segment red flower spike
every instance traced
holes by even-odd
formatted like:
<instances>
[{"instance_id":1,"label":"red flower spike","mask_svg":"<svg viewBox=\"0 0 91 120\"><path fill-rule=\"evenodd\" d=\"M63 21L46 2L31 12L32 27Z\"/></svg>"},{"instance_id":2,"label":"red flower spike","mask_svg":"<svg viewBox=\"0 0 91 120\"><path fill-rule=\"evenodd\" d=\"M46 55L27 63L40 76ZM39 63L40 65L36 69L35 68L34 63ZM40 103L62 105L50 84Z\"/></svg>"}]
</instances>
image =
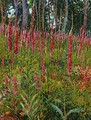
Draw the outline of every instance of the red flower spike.
<instances>
[{"instance_id":1,"label":"red flower spike","mask_svg":"<svg viewBox=\"0 0 91 120\"><path fill-rule=\"evenodd\" d=\"M12 21L10 19L8 29L8 51L11 52L12 50Z\"/></svg>"},{"instance_id":2,"label":"red flower spike","mask_svg":"<svg viewBox=\"0 0 91 120\"><path fill-rule=\"evenodd\" d=\"M38 79L38 74L35 74L34 78L34 82L38 82L39 78Z\"/></svg>"},{"instance_id":3,"label":"red flower spike","mask_svg":"<svg viewBox=\"0 0 91 120\"><path fill-rule=\"evenodd\" d=\"M7 86L9 81L9 77L7 75L6 78L5 85Z\"/></svg>"},{"instance_id":4,"label":"red flower spike","mask_svg":"<svg viewBox=\"0 0 91 120\"><path fill-rule=\"evenodd\" d=\"M37 83L36 82L36 87L41 88L41 84Z\"/></svg>"},{"instance_id":5,"label":"red flower spike","mask_svg":"<svg viewBox=\"0 0 91 120\"><path fill-rule=\"evenodd\" d=\"M68 39L68 69L67 67L68 71L67 69L68 72L69 77L71 75L72 63L72 44L73 38L72 33L71 33Z\"/></svg>"},{"instance_id":6,"label":"red flower spike","mask_svg":"<svg viewBox=\"0 0 91 120\"><path fill-rule=\"evenodd\" d=\"M14 49L14 53L17 54L19 51L19 34L18 30L16 30L15 37Z\"/></svg>"},{"instance_id":7,"label":"red flower spike","mask_svg":"<svg viewBox=\"0 0 91 120\"><path fill-rule=\"evenodd\" d=\"M18 93L17 92L17 88L18 86L16 77L13 78L14 88L14 94Z\"/></svg>"},{"instance_id":8,"label":"red flower spike","mask_svg":"<svg viewBox=\"0 0 91 120\"><path fill-rule=\"evenodd\" d=\"M45 78L46 77L42 76L41 80L44 84L45 82Z\"/></svg>"}]
</instances>

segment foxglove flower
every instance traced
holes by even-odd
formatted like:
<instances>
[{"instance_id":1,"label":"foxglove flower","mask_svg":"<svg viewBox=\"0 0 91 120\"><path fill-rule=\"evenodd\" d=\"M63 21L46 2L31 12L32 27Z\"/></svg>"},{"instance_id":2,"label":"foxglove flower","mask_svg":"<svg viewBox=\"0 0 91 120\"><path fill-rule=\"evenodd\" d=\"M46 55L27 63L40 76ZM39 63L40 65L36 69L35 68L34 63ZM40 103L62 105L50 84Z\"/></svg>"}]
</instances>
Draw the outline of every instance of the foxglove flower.
<instances>
[{"instance_id":1,"label":"foxglove flower","mask_svg":"<svg viewBox=\"0 0 91 120\"><path fill-rule=\"evenodd\" d=\"M43 58L42 59L42 75L41 80L44 84L45 81L45 77L46 73L45 66Z\"/></svg>"},{"instance_id":2,"label":"foxglove flower","mask_svg":"<svg viewBox=\"0 0 91 120\"><path fill-rule=\"evenodd\" d=\"M72 33L70 33L68 40L68 75L71 75L72 63L72 44L73 38L72 37Z\"/></svg>"},{"instance_id":3,"label":"foxglove flower","mask_svg":"<svg viewBox=\"0 0 91 120\"><path fill-rule=\"evenodd\" d=\"M38 74L35 74L34 78L34 82L38 82L39 78L38 79Z\"/></svg>"},{"instance_id":4,"label":"foxglove flower","mask_svg":"<svg viewBox=\"0 0 91 120\"><path fill-rule=\"evenodd\" d=\"M39 88L41 88L41 84L40 83L36 83L36 87Z\"/></svg>"},{"instance_id":5,"label":"foxglove flower","mask_svg":"<svg viewBox=\"0 0 91 120\"><path fill-rule=\"evenodd\" d=\"M14 94L18 93L17 92L17 88L18 86L16 77L13 78L14 88Z\"/></svg>"},{"instance_id":6,"label":"foxglove flower","mask_svg":"<svg viewBox=\"0 0 91 120\"><path fill-rule=\"evenodd\" d=\"M9 82L9 77L7 75L6 78L5 85L7 86Z\"/></svg>"},{"instance_id":7,"label":"foxglove flower","mask_svg":"<svg viewBox=\"0 0 91 120\"><path fill-rule=\"evenodd\" d=\"M12 50L12 21L10 19L8 29L8 51L11 52Z\"/></svg>"},{"instance_id":8,"label":"foxglove flower","mask_svg":"<svg viewBox=\"0 0 91 120\"><path fill-rule=\"evenodd\" d=\"M81 36L80 43L78 47L78 57L80 55L82 48L85 37L85 34L84 29L81 29L80 32Z\"/></svg>"},{"instance_id":9,"label":"foxglove flower","mask_svg":"<svg viewBox=\"0 0 91 120\"><path fill-rule=\"evenodd\" d=\"M46 76L42 75L41 80L44 84L45 82L45 77Z\"/></svg>"},{"instance_id":10,"label":"foxglove flower","mask_svg":"<svg viewBox=\"0 0 91 120\"><path fill-rule=\"evenodd\" d=\"M16 30L15 37L14 49L14 53L17 54L19 51L19 34L18 30Z\"/></svg>"},{"instance_id":11,"label":"foxglove flower","mask_svg":"<svg viewBox=\"0 0 91 120\"><path fill-rule=\"evenodd\" d=\"M42 59L42 74L45 75L46 74L45 69L44 61Z\"/></svg>"},{"instance_id":12,"label":"foxglove flower","mask_svg":"<svg viewBox=\"0 0 91 120\"><path fill-rule=\"evenodd\" d=\"M50 58L54 57L53 56L52 53L53 55L54 44L54 40L51 40L50 45Z\"/></svg>"},{"instance_id":13,"label":"foxglove flower","mask_svg":"<svg viewBox=\"0 0 91 120\"><path fill-rule=\"evenodd\" d=\"M35 43L34 34L32 33L31 37L32 49L32 53L36 52L35 51Z\"/></svg>"},{"instance_id":14,"label":"foxglove flower","mask_svg":"<svg viewBox=\"0 0 91 120\"><path fill-rule=\"evenodd\" d=\"M28 31L26 39L26 49L30 48L29 47L30 41L30 33Z\"/></svg>"}]
</instances>

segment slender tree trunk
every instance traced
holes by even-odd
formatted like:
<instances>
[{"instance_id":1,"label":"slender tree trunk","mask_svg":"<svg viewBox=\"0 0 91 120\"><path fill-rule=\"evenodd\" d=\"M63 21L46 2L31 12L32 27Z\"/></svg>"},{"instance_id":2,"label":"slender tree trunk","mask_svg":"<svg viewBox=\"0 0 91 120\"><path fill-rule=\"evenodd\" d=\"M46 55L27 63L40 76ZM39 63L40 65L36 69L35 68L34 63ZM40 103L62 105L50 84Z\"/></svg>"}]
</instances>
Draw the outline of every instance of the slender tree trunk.
<instances>
[{"instance_id":1,"label":"slender tree trunk","mask_svg":"<svg viewBox=\"0 0 91 120\"><path fill-rule=\"evenodd\" d=\"M48 0L48 28L50 31L50 0Z\"/></svg>"},{"instance_id":2,"label":"slender tree trunk","mask_svg":"<svg viewBox=\"0 0 91 120\"><path fill-rule=\"evenodd\" d=\"M3 22L3 6L1 6L1 22Z\"/></svg>"},{"instance_id":3,"label":"slender tree trunk","mask_svg":"<svg viewBox=\"0 0 91 120\"><path fill-rule=\"evenodd\" d=\"M57 19L58 21L57 14L57 4L58 0L55 0L55 6L54 10L55 22L55 28L57 28L57 21L58 23Z\"/></svg>"},{"instance_id":4,"label":"slender tree trunk","mask_svg":"<svg viewBox=\"0 0 91 120\"><path fill-rule=\"evenodd\" d=\"M18 18L18 0L14 0L15 13L16 17L15 20L15 24L17 24Z\"/></svg>"},{"instance_id":5,"label":"slender tree trunk","mask_svg":"<svg viewBox=\"0 0 91 120\"><path fill-rule=\"evenodd\" d=\"M83 24L84 30L86 33L87 25L87 21L88 9L89 3L88 5L89 1L88 0L84 0L84 20Z\"/></svg>"},{"instance_id":6,"label":"slender tree trunk","mask_svg":"<svg viewBox=\"0 0 91 120\"><path fill-rule=\"evenodd\" d=\"M1 18L1 22L4 23L5 21L5 16L6 18L5 11L5 2L1 2L0 6Z\"/></svg>"},{"instance_id":7,"label":"slender tree trunk","mask_svg":"<svg viewBox=\"0 0 91 120\"><path fill-rule=\"evenodd\" d=\"M72 25L71 28L73 31L73 25L74 27L73 21L74 23L73 15L73 11L72 13L72 17L71 15L72 19L71 17L72 21Z\"/></svg>"},{"instance_id":8,"label":"slender tree trunk","mask_svg":"<svg viewBox=\"0 0 91 120\"><path fill-rule=\"evenodd\" d=\"M68 20L68 0L65 0L65 15L64 22L63 26L62 31L65 32Z\"/></svg>"},{"instance_id":9,"label":"slender tree trunk","mask_svg":"<svg viewBox=\"0 0 91 120\"><path fill-rule=\"evenodd\" d=\"M61 29L62 21L62 7L60 10L60 16L59 27L59 31Z\"/></svg>"},{"instance_id":10,"label":"slender tree trunk","mask_svg":"<svg viewBox=\"0 0 91 120\"><path fill-rule=\"evenodd\" d=\"M39 25L38 24L39 20L38 11L38 5L37 2L35 6L36 12L36 26L37 32L39 29Z\"/></svg>"},{"instance_id":11,"label":"slender tree trunk","mask_svg":"<svg viewBox=\"0 0 91 120\"><path fill-rule=\"evenodd\" d=\"M41 20L40 15L40 8L41 0L39 0L38 8L39 18L39 31L41 27L40 24L41 26L40 21L41 23L40 18Z\"/></svg>"},{"instance_id":12,"label":"slender tree trunk","mask_svg":"<svg viewBox=\"0 0 91 120\"><path fill-rule=\"evenodd\" d=\"M45 20L44 22L44 17L45 5L45 0L42 0L42 29L44 32L44 24Z\"/></svg>"},{"instance_id":13,"label":"slender tree trunk","mask_svg":"<svg viewBox=\"0 0 91 120\"><path fill-rule=\"evenodd\" d=\"M28 17L28 7L27 0L22 0L23 13L23 17L22 26L22 30L26 30L27 29Z\"/></svg>"}]
</instances>

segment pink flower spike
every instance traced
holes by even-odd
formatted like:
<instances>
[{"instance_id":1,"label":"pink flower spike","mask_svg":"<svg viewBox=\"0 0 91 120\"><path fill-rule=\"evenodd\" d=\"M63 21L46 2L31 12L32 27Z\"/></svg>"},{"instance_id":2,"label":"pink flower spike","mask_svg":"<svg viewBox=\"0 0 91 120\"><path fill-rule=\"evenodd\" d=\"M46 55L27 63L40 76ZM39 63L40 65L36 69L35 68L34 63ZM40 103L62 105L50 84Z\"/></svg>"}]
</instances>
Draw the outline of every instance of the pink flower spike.
<instances>
[{"instance_id":1,"label":"pink flower spike","mask_svg":"<svg viewBox=\"0 0 91 120\"><path fill-rule=\"evenodd\" d=\"M30 33L28 31L26 39L26 49L30 48L29 47L30 39Z\"/></svg>"},{"instance_id":2,"label":"pink flower spike","mask_svg":"<svg viewBox=\"0 0 91 120\"><path fill-rule=\"evenodd\" d=\"M9 77L7 76L6 75L6 80L5 85L7 86L9 81Z\"/></svg>"},{"instance_id":3,"label":"pink flower spike","mask_svg":"<svg viewBox=\"0 0 91 120\"><path fill-rule=\"evenodd\" d=\"M38 82L38 78L39 80L38 75L39 74L35 74L34 78L34 82Z\"/></svg>"},{"instance_id":4,"label":"pink flower spike","mask_svg":"<svg viewBox=\"0 0 91 120\"><path fill-rule=\"evenodd\" d=\"M41 84L37 83L36 82L36 87L39 88L41 88Z\"/></svg>"},{"instance_id":5,"label":"pink flower spike","mask_svg":"<svg viewBox=\"0 0 91 120\"><path fill-rule=\"evenodd\" d=\"M19 51L19 34L17 29L16 31L15 38L14 48L14 52L16 55Z\"/></svg>"},{"instance_id":6,"label":"pink flower spike","mask_svg":"<svg viewBox=\"0 0 91 120\"><path fill-rule=\"evenodd\" d=\"M71 32L68 39L68 66L67 70L69 77L71 75L72 63L72 45L73 37Z\"/></svg>"},{"instance_id":7,"label":"pink flower spike","mask_svg":"<svg viewBox=\"0 0 91 120\"><path fill-rule=\"evenodd\" d=\"M45 75L46 74L45 69L44 61L42 61L42 74Z\"/></svg>"},{"instance_id":8,"label":"pink flower spike","mask_svg":"<svg viewBox=\"0 0 91 120\"><path fill-rule=\"evenodd\" d=\"M10 19L8 29L8 51L11 52L12 50L12 21Z\"/></svg>"},{"instance_id":9,"label":"pink flower spike","mask_svg":"<svg viewBox=\"0 0 91 120\"><path fill-rule=\"evenodd\" d=\"M17 88L18 86L16 77L13 78L14 86L14 94L18 93L17 92Z\"/></svg>"},{"instance_id":10,"label":"pink flower spike","mask_svg":"<svg viewBox=\"0 0 91 120\"><path fill-rule=\"evenodd\" d=\"M45 78L46 77L42 76L41 80L44 84L45 82Z\"/></svg>"}]
</instances>

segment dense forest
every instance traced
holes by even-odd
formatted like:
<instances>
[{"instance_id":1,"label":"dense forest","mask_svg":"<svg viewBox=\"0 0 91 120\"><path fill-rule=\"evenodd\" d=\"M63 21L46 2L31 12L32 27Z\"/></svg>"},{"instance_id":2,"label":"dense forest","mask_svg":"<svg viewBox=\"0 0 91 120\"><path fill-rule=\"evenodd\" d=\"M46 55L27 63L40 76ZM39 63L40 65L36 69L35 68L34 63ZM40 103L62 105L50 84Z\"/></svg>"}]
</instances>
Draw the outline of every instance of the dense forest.
<instances>
[{"instance_id":1,"label":"dense forest","mask_svg":"<svg viewBox=\"0 0 91 120\"><path fill-rule=\"evenodd\" d=\"M56 31L60 30L64 32L69 32L71 28L72 29L74 33L78 33L80 28L83 27L84 27L84 29L87 33L87 34L91 35L90 30L91 32L91 0L11 0L0 0L0 22L7 22L9 14L15 13L14 14L13 16L12 14L12 18L14 22L18 22L18 23L22 28L23 29L28 29L30 21L31 21L32 13L31 15L30 11L34 10L34 20L35 24L34 24L36 29L39 30L47 31L50 30L50 26L53 24ZM13 13L12 11L13 9Z\"/></svg>"}]
</instances>

